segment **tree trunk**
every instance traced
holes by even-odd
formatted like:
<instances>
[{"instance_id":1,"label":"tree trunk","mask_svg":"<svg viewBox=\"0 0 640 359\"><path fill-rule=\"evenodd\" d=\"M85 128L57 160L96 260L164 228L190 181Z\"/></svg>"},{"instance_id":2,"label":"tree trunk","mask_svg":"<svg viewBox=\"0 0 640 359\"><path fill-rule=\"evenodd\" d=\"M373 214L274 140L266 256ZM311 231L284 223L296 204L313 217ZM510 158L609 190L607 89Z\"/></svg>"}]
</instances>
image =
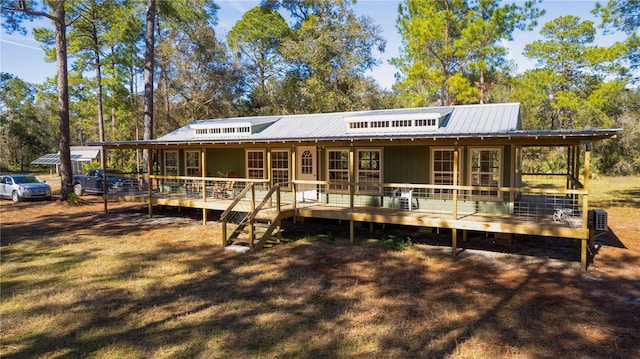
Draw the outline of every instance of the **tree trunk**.
<instances>
[{"instance_id":1,"label":"tree trunk","mask_svg":"<svg viewBox=\"0 0 640 359\"><path fill-rule=\"evenodd\" d=\"M101 71L100 56L99 52L96 46L96 54L95 52L96 60L96 74L97 98L98 120L99 140L104 143L105 140L104 122L103 113L103 95L102 90ZM101 158L101 167L105 168L104 157L106 156L102 155ZM97 38L93 39L97 42L94 44L98 47Z\"/></svg>"},{"instance_id":2,"label":"tree trunk","mask_svg":"<svg viewBox=\"0 0 640 359\"><path fill-rule=\"evenodd\" d=\"M59 141L60 163L61 185L61 196L62 200L66 200L68 196L73 190L72 176L73 178L70 150L70 122L68 92L67 48L64 0L56 0L54 13L56 32L57 83L58 97L59 127Z\"/></svg>"},{"instance_id":3,"label":"tree trunk","mask_svg":"<svg viewBox=\"0 0 640 359\"><path fill-rule=\"evenodd\" d=\"M153 87L154 83L153 79L154 63L154 36L156 4L155 0L147 0L146 29L145 39L146 45L144 71L144 123L143 140L151 140L153 136L153 108L154 92ZM144 168L149 168L148 164L150 160L149 152L146 148L143 152L143 160Z\"/></svg>"},{"instance_id":4,"label":"tree trunk","mask_svg":"<svg viewBox=\"0 0 640 359\"><path fill-rule=\"evenodd\" d=\"M481 68L480 71L479 85L480 99L480 104L484 104L485 102L485 98L486 94L485 93L485 86L484 69Z\"/></svg>"}]
</instances>

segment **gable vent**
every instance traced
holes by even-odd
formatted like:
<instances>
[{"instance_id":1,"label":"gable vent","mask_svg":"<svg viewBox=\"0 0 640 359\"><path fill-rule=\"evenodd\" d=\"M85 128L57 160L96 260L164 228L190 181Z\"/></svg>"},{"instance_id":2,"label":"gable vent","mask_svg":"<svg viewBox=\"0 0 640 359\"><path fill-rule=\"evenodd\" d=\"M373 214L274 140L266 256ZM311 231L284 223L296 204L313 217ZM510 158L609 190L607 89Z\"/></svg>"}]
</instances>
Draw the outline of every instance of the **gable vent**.
<instances>
[{"instance_id":1,"label":"gable vent","mask_svg":"<svg viewBox=\"0 0 640 359\"><path fill-rule=\"evenodd\" d=\"M361 116L345 117L344 120L348 125L347 131L353 133L375 133L379 132L384 133L424 132L432 132L437 130L440 124L441 113L429 112L431 113L395 114L390 114L366 116Z\"/></svg>"},{"instance_id":2,"label":"gable vent","mask_svg":"<svg viewBox=\"0 0 640 359\"><path fill-rule=\"evenodd\" d=\"M235 138L249 138L253 134L259 132L274 122L275 120L271 118L270 119L250 120L223 120L205 121L189 125L195 138L212 138L216 139Z\"/></svg>"}]
</instances>

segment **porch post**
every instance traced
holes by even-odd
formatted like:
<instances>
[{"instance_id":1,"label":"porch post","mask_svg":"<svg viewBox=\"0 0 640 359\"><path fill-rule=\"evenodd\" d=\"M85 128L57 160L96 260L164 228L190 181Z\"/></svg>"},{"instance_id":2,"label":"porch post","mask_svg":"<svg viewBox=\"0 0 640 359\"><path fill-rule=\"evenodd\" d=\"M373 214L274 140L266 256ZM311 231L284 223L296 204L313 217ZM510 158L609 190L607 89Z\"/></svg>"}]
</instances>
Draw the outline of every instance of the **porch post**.
<instances>
[{"instance_id":1,"label":"porch post","mask_svg":"<svg viewBox=\"0 0 640 359\"><path fill-rule=\"evenodd\" d=\"M271 148L272 147L268 146L266 152L266 161L267 161L266 165L267 169L267 177L265 177L269 180L268 185L268 189L270 189L273 184L272 181L273 181L272 174L272 155Z\"/></svg>"},{"instance_id":2,"label":"porch post","mask_svg":"<svg viewBox=\"0 0 640 359\"><path fill-rule=\"evenodd\" d=\"M517 187L516 182L517 172L519 171L517 165L517 148L515 144L511 144L510 147L511 156L510 161L511 170L509 180L510 178L509 205L509 213L513 215L514 211L515 193L514 188Z\"/></svg>"},{"instance_id":3,"label":"porch post","mask_svg":"<svg viewBox=\"0 0 640 359\"><path fill-rule=\"evenodd\" d=\"M592 248L587 248L587 243L590 242L588 223L588 198L589 188L590 166L590 162L591 142L587 141L585 144L583 188L585 192L583 195L582 212L582 223L583 235L581 249L581 263L582 271L586 272L587 268L587 250L590 250Z\"/></svg>"},{"instance_id":4,"label":"porch post","mask_svg":"<svg viewBox=\"0 0 640 359\"><path fill-rule=\"evenodd\" d=\"M354 206L355 185L356 181L355 174L355 152L353 142L350 144L349 153L349 189L350 205L350 209L353 210Z\"/></svg>"},{"instance_id":5,"label":"porch post","mask_svg":"<svg viewBox=\"0 0 640 359\"><path fill-rule=\"evenodd\" d=\"M296 224L297 220L297 214L296 207L297 197L296 190L297 190L295 182L297 179L297 164L296 159L297 155L296 146L292 144L291 151L291 169L290 171L291 175L292 201L292 205L294 213L293 220L293 224Z\"/></svg>"},{"instance_id":6,"label":"porch post","mask_svg":"<svg viewBox=\"0 0 640 359\"><path fill-rule=\"evenodd\" d=\"M148 193L148 214L149 218L152 218L153 214L152 205L152 181L150 177L152 173L152 160L153 156L151 154L147 162L147 174L146 178ZM151 149L148 149L147 152L152 151Z\"/></svg>"},{"instance_id":7,"label":"porch post","mask_svg":"<svg viewBox=\"0 0 640 359\"><path fill-rule=\"evenodd\" d=\"M457 190L458 182L458 174L459 170L458 166L459 156L459 150L456 142L453 155L453 185L454 187L452 195L452 209L453 221L457 220L457 206L458 188Z\"/></svg>"},{"instance_id":8,"label":"porch post","mask_svg":"<svg viewBox=\"0 0 640 359\"><path fill-rule=\"evenodd\" d=\"M103 175L103 194L104 210L105 214L108 214L108 208L106 194L107 196L107 188L106 173L107 175L106 168L107 168L106 161L106 155L104 146L101 146L100 154L102 167Z\"/></svg>"},{"instance_id":9,"label":"porch post","mask_svg":"<svg viewBox=\"0 0 640 359\"><path fill-rule=\"evenodd\" d=\"M350 206L352 217L350 220L350 243L353 244L354 240L354 225L353 214L354 204L355 186L356 188L355 181L356 181L355 174L355 152L353 142L351 142L349 150L349 190Z\"/></svg>"},{"instance_id":10,"label":"porch post","mask_svg":"<svg viewBox=\"0 0 640 359\"><path fill-rule=\"evenodd\" d=\"M572 189L573 185L571 179L573 176L573 146L567 146L567 161L566 176L567 176L566 180L566 184L565 188L568 189Z\"/></svg>"},{"instance_id":11,"label":"porch post","mask_svg":"<svg viewBox=\"0 0 640 359\"><path fill-rule=\"evenodd\" d=\"M273 182L272 173L272 155L271 148L272 147L268 146L266 151L266 155L267 165L266 163L267 171L267 178L269 181L267 185L267 190L269 191L274 184ZM268 205L272 207L272 205L271 195L268 200Z\"/></svg>"},{"instance_id":12,"label":"porch post","mask_svg":"<svg viewBox=\"0 0 640 359\"><path fill-rule=\"evenodd\" d=\"M579 179L580 175L581 155L581 146L579 145L574 145L574 159L573 164L574 168L573 172L576 179Z\"/></svg>"},{"instance_id":13,"label":"porch post","mask_svg":"<svg viewBox=\"0 0 640 359\"><path fill-rule=\"evenodd\" d=\"M202 191L202 199L205 203L206 201L206 183L205 179L206 175L206 148L202 146L201 151L201 176L202 178L200 187ZM205 205L203 209L203 225L206 225L207 221L207 210Z\"/></svg>"}]
</instances>

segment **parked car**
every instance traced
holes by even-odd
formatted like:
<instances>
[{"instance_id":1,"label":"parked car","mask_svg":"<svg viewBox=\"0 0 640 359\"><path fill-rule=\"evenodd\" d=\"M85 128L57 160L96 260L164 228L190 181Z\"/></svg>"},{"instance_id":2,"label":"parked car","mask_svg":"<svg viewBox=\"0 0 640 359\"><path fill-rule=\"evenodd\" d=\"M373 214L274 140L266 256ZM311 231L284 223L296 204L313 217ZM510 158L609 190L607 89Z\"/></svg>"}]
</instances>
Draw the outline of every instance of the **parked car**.
<instances>
[{"instance_id":1,"label":"parked car","mask_svg":"<svg viewBox=\"0 0 640 359\"><path fill-rule=\"evenodd\" d=\"M51 200L52 193L51 191L51 187L43 181L40 181L36 176L29 174L9 174L0 176L0 197L5 198L11 198L14 202L18 202L24 199L40 199Z\"/></svg>"},{"instance_id":2,"label":"parked car","mask_svg":"<svg viewBox=\"0 0 640 359\"><path fill-rule=\"evenodd\" d=\"M91 169L84 175L74 175L73 178L74 192L78 197L86 192L90 193L103 194L103 170L98 168L99 169ZM115 193L127 190L138 190L138 185L137 180L125 177L121 171L116 169L106 169L107 193Z\"/></svg>"}]
</instances>

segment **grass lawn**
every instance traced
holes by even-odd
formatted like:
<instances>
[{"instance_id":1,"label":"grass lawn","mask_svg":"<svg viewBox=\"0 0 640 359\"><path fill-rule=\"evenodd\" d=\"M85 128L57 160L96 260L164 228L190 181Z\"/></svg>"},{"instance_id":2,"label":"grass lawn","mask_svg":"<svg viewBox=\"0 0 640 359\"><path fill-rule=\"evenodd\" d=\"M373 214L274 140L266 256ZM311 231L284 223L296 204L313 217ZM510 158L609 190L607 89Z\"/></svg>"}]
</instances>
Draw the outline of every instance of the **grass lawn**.
<instances>
[{"instance_id":1,"label":"grass lawn","mask_svg":"<svg viewBox=\"0 0 640 359\"><path fill-rule=\"evenodd\" d=\"M515 238L512 249L499 240L478 233L462 246L489 249L493 251L467 250L454 260L449 256L448 237L395 227L358 228L356 244L348 244L348 227L334 222L308 222L287 225L284 244L248 255L223 251L219 244L219 226L215 221L204 227L197 212L167 210L148 220L146 207L128 204L110 204L110 215L103 214L101 197L84 195L76 206L58 202L1 202L0 351L1 358L549 358L640 358L640 177L593 179L591 201L608 212L611 231L597 237L595 258L587 273L579 273L578 247L563 239ZM414 244L400 251L385 243L384 239L410 237ZM568 260L553 255L558 247L570 254Z\"/></svg>"}]
</instances>

